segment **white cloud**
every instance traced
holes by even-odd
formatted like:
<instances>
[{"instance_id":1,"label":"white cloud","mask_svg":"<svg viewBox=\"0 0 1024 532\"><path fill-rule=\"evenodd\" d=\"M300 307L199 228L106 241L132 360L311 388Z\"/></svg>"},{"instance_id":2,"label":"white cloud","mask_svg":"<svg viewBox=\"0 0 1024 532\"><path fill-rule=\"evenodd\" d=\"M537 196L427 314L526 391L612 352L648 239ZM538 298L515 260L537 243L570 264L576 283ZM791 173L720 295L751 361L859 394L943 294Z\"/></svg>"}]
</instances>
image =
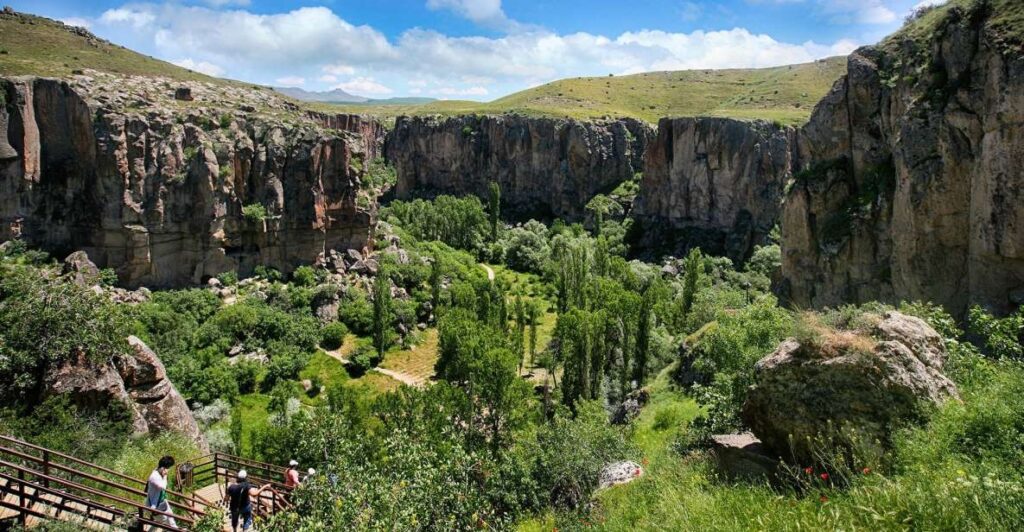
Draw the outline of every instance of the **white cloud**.
<instances>
[{"instance_id":1,"label":"white cloud","mask_svg":"<svg viewBox=\"0 0 1024 532\"><path fill-rule=\"evenodd\" d=\"M70 17L68 18L60 19L60 21L66 25L71 26L86 28L91 28L91 22L87 19L76 17Z\"/></svg>"},{"instance_id":2,"label":"white cloud","mask_svg":"<svg viewBox=\"0 0 1024 532\"><path fill-rule=\"evenodd\" d=\"M445 87L441 88L436 91L439 94L447 96L484 96L488 94L488 90L484 87L474 86L476 87L463 88Z\"/></svg>"},{"instance_id":3,"label":"white cloud","mask_svg":"<svg viewBox=\"0 0 1024 532\"><path fill-rule=\"evenodd\" d=\"M293 76L287 76L275 79L275 83L280 86L289 87L301 86L305 84L305 80L303 77Z\"/></svg>"},{"instance_id":4,"label":"white cloud","mask_svg":"<svg viewBox=\"0 0 1024 532\"><path fill-rule=\"evenodd\" d=\"M105 11L100 17L100 21L106 24L115 25L127 24L136 29L142 29L152 24L156 19L155 13L144 10L139 10L128 8L119 8Z\"/></svg>"},{"instance_id":5,"label":"white cloud","mask_svg":"<svg viewBox=\"0 0 1024 532\"><path fill-rule=\"evenodd\" d=\"M216 8L220 7L237 6L243 7L251 5L251 0L203 0L203 3Z\"/></svg>"},{"instance_id":6,"label":"white cloud","mask_svg":"<svg viewBox=\"0 0 1024 532\"><path fill-rule=\"evenodd\" d=\"M680 16L684 21L691 22L699 19L703 11L701 5L694 2L682 2L680 9Z\"/></svg>"},{"instance_id":7,"label":"white cloud","mask_svg":"<svg viewBox=\"0 0 1024 532\"><path fill-rule=\"evenodd\" d=\"M427 0L426 4L429 9L436 10L445 9L450 10L461 16L478 24L500 28L507 27L513 23L504 12L501 6L501 0Z\"/></svg>"},{"instance_id":8,"label":"white cloud","mask_svg":"<svg viewBox=\"0 0 1024 532\"><path fill-rule=\"evenodd\" d=\"M225 72L223 68L215 64L204 61L196 61L190 58L185 58L172 61L172 63L178 66L198 72L212 76L221 76Z\"/></svg>"},{"instance_id":9,"label":"white cloud","mask_svg":"<svg viewBox=\"0 0 1024 532\"><path fill-rule=\"evenodd\" d=\"M949 0L923 0L913 6L912 11L915 11L922 8L929 7L938 6L946 4Z\"/></svg>"},{"instance_id":10,"label":"white cloud","mask_svg":"<svg viewBox=\"0 0 1024 532\"><path fill-rule=\"evenodd\" d=\"M890 0L746 0L755 4L782 4L813 3L815 12L831 23L844 25L857 24L887 24L896 20L897 16L895 12L884 4L893 2Z\"/></svg>"},{"instance_id":11,"label":"white cloud","mask_svg":"<svg viewBox=\"0 0 1024 532\"><path fill-rule=\"evenodd\" d=\"M285 77L300 77L332 86L345 79L338 87L360 94L391 94L398 88L444 87L468 96L480 96L481 87L493 94L520 89L564 77L605 75L657 70L767 67L811 61L824 57L848 53L860 43L852 41L790 43L740 28L685 33L645 30L610 36L588 33L559 34L533 27L495 37L445 35L435 31L413 28L390 40L374 27L353 25L324 7L302 8L278 14L257 14L242 10L221 11L177 4L133 4L103 13L101 21L109 25L107 34L127 31L136 41L153 43L146 51L162 57L189 57L193 65L231 65L231 75L262 84ZM861 0L860 4L870 4L875 0Z\"/></svg>"},{"instance_id":12,"label":"white cloud","mask_svg":"<svg viewBox=\"0 0 1024 532\"><path fill-rule=\"evenodd\" d=\"M331 75L335 76L344 75L351 75L355 73L355 69L351 66L343 64L337 64L335 65L327 65L323 66L321 70L325 73Z\"/></svg>"},{"instance_id":13,"label":"white cloud","mask_svg":"<svg viewBox=\"0 0 1024 532\"><path fill-rule=\"evenodd\" d=\"M339 88L346 92L359 95L383 95L392 94L394 90L378 82L373 77L358 77L354 79L340 84L333 88Z\"/></svg>"}]
</instances>

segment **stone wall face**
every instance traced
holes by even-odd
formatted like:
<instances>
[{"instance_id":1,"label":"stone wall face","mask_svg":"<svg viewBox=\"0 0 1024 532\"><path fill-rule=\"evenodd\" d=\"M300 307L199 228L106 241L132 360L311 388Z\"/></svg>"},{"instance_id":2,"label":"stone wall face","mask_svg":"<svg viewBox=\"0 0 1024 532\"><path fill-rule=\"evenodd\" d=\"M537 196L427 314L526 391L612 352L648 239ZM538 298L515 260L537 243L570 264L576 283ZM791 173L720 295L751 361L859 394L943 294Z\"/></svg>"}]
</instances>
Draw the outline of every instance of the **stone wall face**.
<instances>
[{"instance_id":1,"label":"stone wall face","mask_svg":"<svg viewBox=\"0 0 1024 532\"><path fill-rule=\"evenodd\" d=\"M937 33L926 43L898 42L859 50L850 56L848 75L838 81L799 134L798 155L802 168L787 196L782 219L784 294L796 306L812 307L869 301L927 300L939 303L960 316L970 304L979 303L997 312L1007 312L1024 300L1024 181L1024 56L1005 49L990 35L985 11L971 13L957 7L950 9Z\"/></svg>"},{"instance_id":2,"label":"stone wall face","mask_svg":"<svg viewBox=\"0 0 1024 532\"><path fill-rule=\"evenodd\" d=\"M514 116L465 116L443 119L424 117L400 117L386 142L386 156L394 164L398 177L396 194L400 199L430 193L471 194L486 198L490 181L499 183L506 210L513 214L545 218L555 216L575 221L583 218L587 202L597 194L609 191L641 171L643 153L653 132L645 123L630 119L596 122Z\"/></svg>"},{"instance_id":3,"label":"stone wall face","mask_svg":"<svg viewBox=\"0 0 1024 532\"><path fill-rule=\"evenodd\" d=\"M678 256L694 246L706 252L728 256L738 262L749 258L756 244L763 244L779 219L783 189L791 168L790 148L794 141L796 131L761 121L743 121L721 118L666 118L659 121L657 137L648 147L645 158L644 173L633 214L643 226L641 247L662 249Z\"/></svg>"},{"instance_id":4,"label":"stone wall face","mask_svg":"<svg viewBox=\"0 0 1024 532\"><path fill-rule=\"evenodd\" d=\"M349 117L326 117L291 125L264 118L233 115L229 123L214 125L150 111L110 110L65 82L41 78L0 79L0 90L5 96L6 127L0 135L9 147L0 165L0 240L18 237L60 256L74 250L84 249L100 267L114 267L124 285L185 286L232 269L245 273L262 264L287 272L302 264L310 264L330 249L362 248L369 244L376 211L376 198L360 197L360 183L369 160L379 155L383 131L375 122ZM244 217L242 207L262 203L266 212L265 220Z\"/></svg>"}]
</instances>

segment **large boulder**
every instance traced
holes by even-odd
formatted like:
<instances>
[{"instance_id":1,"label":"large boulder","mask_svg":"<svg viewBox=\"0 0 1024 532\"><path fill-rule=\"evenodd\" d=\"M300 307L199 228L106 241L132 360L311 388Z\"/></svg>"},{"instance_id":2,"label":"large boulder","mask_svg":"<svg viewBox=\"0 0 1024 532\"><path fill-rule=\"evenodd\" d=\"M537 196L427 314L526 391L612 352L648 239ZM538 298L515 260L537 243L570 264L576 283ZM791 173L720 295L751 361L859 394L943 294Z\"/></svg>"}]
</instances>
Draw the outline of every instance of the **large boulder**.
<instances>
[{"instance_id":1,"label":"large boulder","mask_svg":"<svg viewBox=\"0 0 1024 532\"><path fill-rule=\"evenodd\" d=\"M89 410L102 409L114 404L121 404L130 413L134 430L136 434L157 433L171 431L180 433L194 441L202 450L206 451L206 442L184 399L167 377L164 366L156 354L140 339L131 335L128 339L129 352L101 362L92 360L81 352L53 368L47 374L45 394L50 395L67 395L79 407Z\"/></svg>"},{"instance_id":2,"label":"large boulder","mask_svg":"<svg viewBox=\"0 0 1024 532\"><path fill-rule=\"evenodd\" d=\"M765 451L762 442L756 438L752 433L747 433L715 435L711 437L711 449L718 471L727 479L751 479L756 480L775 479L779 463L778 459Z\"/></svg>"},{"instance_id":3,"label":"large boulder","mask_svg":"<svg viewBox=\"0 0 1024 532\"><path fill-rule=\"evenodd\" d=\"M814 462L814 451L823 438L836 438L843 444L888 445L893 428L901 422L917 417L922 411L922 406L935 405L958 395L956 386L941 372L946 353L941 336L922 320L896 312L887 312L869 332L831 331L824 334L832 336L804 345L793 339L786 340L775 351L756 364L756 380L741 411L743 420L768 449L796 463L806 464Z\"/></svg>"},{"instance_id":4,"label":"large boulder","mask_svg":"<svg viewBox=\"0 0 1024 532\"><path fill-rule=\"evenodd\" d=\"M62 268L62 274L71 276L73 282L81 286L92 286L100 282L100 270L90 259L88 255L85 251L77 251L65 257Z\"/></svg>"}]
</instances>

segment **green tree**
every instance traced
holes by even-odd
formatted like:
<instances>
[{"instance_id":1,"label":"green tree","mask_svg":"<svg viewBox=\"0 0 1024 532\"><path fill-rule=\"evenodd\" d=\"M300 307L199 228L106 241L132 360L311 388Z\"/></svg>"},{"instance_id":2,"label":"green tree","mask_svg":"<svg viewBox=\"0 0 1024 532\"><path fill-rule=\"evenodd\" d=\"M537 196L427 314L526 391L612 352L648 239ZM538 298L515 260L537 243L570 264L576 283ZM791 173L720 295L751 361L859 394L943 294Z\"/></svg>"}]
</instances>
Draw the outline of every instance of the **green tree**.
<instances>
[{"instance_id":1,"label":"green tree","mask_svg":"<svg viewBox=\"0 0 1024 532\"><path fill-rule=\"evenodd\" d=\"M526 343L527 311L521 296L517 295L514 301L513 308L513 315L515 324L514 347L514 352L519 360L518 367L521 374Z\"/></svg>"},{"instance_id":2,"label":"green tree","mask_svg":"<svg viewBox=\"0 0 1024 532\"><path fill-rule=\"evenodd\" d=\"M586 206L586 210L592 213L593 217L594 237L600 237L605 215L610 214L622 213L622 206L617 202L607 196L602 194L598 194L589 201Z\"/></svg>"},{"instance_id":3,"label":"green tree","mask_svg":"<svg viewBox=\"0 0 1024 532\"><path fill-rule=\"evenodd\" d=\"M531 300L527 306L527 316L529 327L529 364L531 368L534 366L537 349L537 330L541 313L541 308L539 303L535 300Z\"/></svg>"},{"instance_id":4,"label":"green tree","mask_svg":"<svg viewBox=\"0 0 1024 532\"><path fill-rule=\"evenodd\" d=\"M699 248L693 248L684 261L684 276L682 296L682 316L684 320L692 308L697 291L698 284L703 264L703 257Z\"/></svg>"},{"instance_id":5,"label":"green tree","mask_svg":"<svg viewBox=\"0 0 1024 532\"><path fill-rule=\"evenodd\" d=\"M490 224L490 238L493 243L497 241L498 226L500 214L500 189L497 183L493 181L489 184L488 205Z\"/></svg>"},{"instance_id":6,"label":"green tree","mask_svg":"<svg viewBox=\"0 0 1024 532\"><path fill-rule=\"evenodd\" d=\"M635 349L633 359L633 378L638 386L642 386L647 374L649 358L651 349L651 341L654 307L657 302L660 289L659 282L655 279L648 282L643 290L637 320Z\"/></svg>"},{"instance_id":7,"label":"green tree","mask_svg":"<svg viewBox=\"0 0 1024 532\"><path fill-rule=\"evenodd\" d=\"M393 333L391 329L393 318L393 313L391 297L391 287L390 272L386 269L382 269L375 280L372 293L372 330L373 344L379 357L383 357L386 350L393 340Z\"/></svg>"},{"instance_id":8,"label":"green tree","mask_svg":"<svg viewBox=\"0 0 1024 532\"><path fill-rule=\"evenodd\" d=\"M440 254L433 252L430 268L429 282L431 293L431 298L432 312L436 319L440 303L443 272Z\"/></svg>"}]
</instances>

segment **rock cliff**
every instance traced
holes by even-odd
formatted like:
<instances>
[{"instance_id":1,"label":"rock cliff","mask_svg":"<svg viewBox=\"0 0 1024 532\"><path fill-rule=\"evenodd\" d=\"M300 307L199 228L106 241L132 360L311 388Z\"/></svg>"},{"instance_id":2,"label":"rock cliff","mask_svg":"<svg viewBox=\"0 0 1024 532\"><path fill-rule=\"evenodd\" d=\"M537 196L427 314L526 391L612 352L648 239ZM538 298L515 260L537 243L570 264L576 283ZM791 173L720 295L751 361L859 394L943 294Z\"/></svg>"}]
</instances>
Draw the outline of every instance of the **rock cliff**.
<instances>
[{"instance_id":1,"label":"rock cliff","mask_svg":"<svg viewBox=\"0 0 1024 532\"><path fill-rule=\"evenodd\" d=\"M838 81L800 133L796 157L801 164L786 197L782 220L783 295L800 308L866 301L931 300L961 315L969 304L980 303L1000 313L1012 309L1014 294L1024 288L1024 46L1021 39L1020 7L1016 0L954 1L918 19L878 46L859 49L849 57L848 75Z\"/></svg>"},{"instance_id":2,"label":"rock cliff","mask_svg":"<svg viewBox=\"0 0 1024 532\"><path fill-rule=\"evenodd\" d=\"M172 431L180 433L192 440L202 449L206 449L206 442L184 399L167 377L163 363L151 349L138 338L130 336L128 342L131 352L123 355L119 355L104 363L91 362L83 353L51 369L47 375L45 393L49 395L68 395L78 406L89 409L107 407L113 403L119 403L126 408L132 420L133 429L136 434L157 433Z\"/></svg>"},{"instance_id":3,"label":"rock cliff","mask_svg":"<svg viewBox=\"0 0 1024 532\"><path fill-rule=\"evenodd\" d=\"M378 156L384 132L378 123L356 117L305 113L267 89L193 82L186 86L162 78L129 77L88 71L65 81L41 78L0 79L3 104L0 115L0 185L0 240L18 237L60 256L81 248L101 267L113 267L125 285L182 286L234 269L244 273L264 264L286 272L314 261L331 249L362 248L369 244L376 207L375 195L360 189L368 161Z\"/></svg>"},{"instance_id":4,"label":"rock cliff","mask_svg":"<svg viewBox=\"0 0 1024 532\"><path fill-rule=\"evenodd\" d=\"M764 243L780 216L783 189L791 168L790 146L794 143L795 131L762 121L743 121L721 118L666 118L659 121L656 139L650 143L645 156L644 173L633 214L640 225L638 246L643 249L655 249L679 256L692 247L700 247L704 252L728 256L737 262L749 257L755 245Z\"/></svg>"},{"instance_id":5,"label":"rock cliff","mask_svg":"<svg viewBox=\"0 0 1024 532\"><path fill-rule=\"evenodd\" d=\"M585 215L585 204L596 194L609 191L641 171L643 154L653 132L645 123L631 119L597 122L513 116L466 116L443 119L424 117L400 117L386 142L386 156L395 167L398 176L396 195L400 198L432 193L475 194L486 199L489 183L493 181L499 184L506 210L517 215L544 218L554 216L577 221Z\"/></svg>"}]
</instances>

